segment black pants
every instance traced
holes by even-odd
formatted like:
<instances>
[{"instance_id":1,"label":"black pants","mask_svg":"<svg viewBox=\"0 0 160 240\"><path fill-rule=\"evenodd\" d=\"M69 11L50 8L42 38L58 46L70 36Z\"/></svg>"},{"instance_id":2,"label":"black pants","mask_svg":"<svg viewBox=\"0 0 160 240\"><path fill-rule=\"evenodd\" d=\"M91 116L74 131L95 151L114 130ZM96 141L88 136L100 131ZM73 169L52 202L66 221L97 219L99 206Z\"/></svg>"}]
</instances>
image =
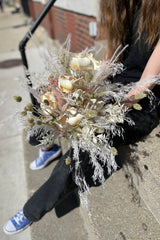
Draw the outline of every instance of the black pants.
<instances>
[{"instance_id":1,"label":"black pants","mask_svg":"<svg viewBox=\"0 0 160 240\"><path fill-rule=\"evenodd\" d=\"M73 151L72 149L68 152L60 159L49 178L34 194L26 203L24 206L24 213L27 218L32 221L38 221L42 216L53 208L64 196L77 187L74 181L74 166L72 166L72 172L70 166L65 164L65 159L69 154L72 159ZM150 106L148 104L144 104L143 110L139 111L133 110L128 113L128 117L129 117L135 122L135 126L131 126L126 122L122 125L124 132L123 138L116 136L113 140L113 146L117 147L121 145L131 144L136 142L140 140L150 133L158 124L160 115L160 108L157 102L155 102L154 109ZM82 163L81 165L83 173L89 186L94 186L94 183L92 179L93 171L91 164L89 161L89 156L87 152L82 152L81 150L80 155L80 159ZM103 166L104 170L105 178L108 178L107 166ZM121 167L121 163L118 162L119 167Z\"/></svg>"}]
</instances>

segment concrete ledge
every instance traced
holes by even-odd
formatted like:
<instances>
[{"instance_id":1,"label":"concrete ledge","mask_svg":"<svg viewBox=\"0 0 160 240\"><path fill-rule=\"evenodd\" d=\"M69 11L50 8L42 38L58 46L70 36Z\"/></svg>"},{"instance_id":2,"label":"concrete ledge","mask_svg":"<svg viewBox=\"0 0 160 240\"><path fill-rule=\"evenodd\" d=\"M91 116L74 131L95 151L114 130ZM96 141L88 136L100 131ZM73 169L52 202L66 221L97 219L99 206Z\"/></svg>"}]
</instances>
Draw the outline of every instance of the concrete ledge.
<instances>
[{"instance_id":1,"label":"concrete ledge","mask_svg":"<svg viewBox=\"0 0 160 240\"><path fill-rule=\"evenodd\" d=\"M127 176L130 183L135 185L136 189L150 211L151 211L158 223L160 223L160 151L159 147L160 141L160 125L154 129L148 137L144 140L133 146L128 147L128 149L122 147L120 153L122 159L122 157L126 159L126 163L124 167L124 170Z\"/></svg>"},{"instance_id":2,"label":"concrete ledge","mask_svg":"<svg viewBox=\"0 0 160 240\"><path fill-rule=\"evenodd\" d=\"M90 207L92 216L92 227L89 221L86 222L86 213L84 208L82 212L87 227L90 239L99 239L96 235L96 231L101 235L101 239L105 240L107 239L112 240L136 240L140 239L147 240L153 239L157 240L160 239L160 230L159 225L142 200L137 193L135 189L130 187L127 179L125 178L123 170L120 170L110 177L103 186L91 189L91 194L89 197ZM93 238L89 234L93 235L93 231L91 231L93 225L96 230Z\"/></svg>"},{"instance_id":3,"label":"concrete ledge","mask_svg":"<svg viewBox=\"0 0 160 240\"><path fill-rule=\"evenodd\" d=\"M121 148L119 152L120 157L125 163L124 168L114 174L107 180L103 186L91 189L91 195L89 195L89 199L92 218L92 224L89 219L86 218L87 214L85 208L81 211L83 218L88 230L89 239L94 239L125 240L123 239L136 240L141 239L148 240L153 239L160 240L160 227L159 225L160 219L160 162L159 157L160 153L159 148L160 126L158 126L145 140L133 146L126 146ZM101 238L97 237L96 232L101 233ZM93 232L93 225L96 230L94 235Z\"/></svg>"},{"instance_id":4,"label":"concrete ledge","mask_svg":"<svg viewBox=\"0 0 160 240\"><path fill-rule=\"evenodd\" d=\"M33 240L56 239L63 239L68 240L72 239L87 240L123 240L127 239L132 240L160 240L159 213L159 195L159 162L158 155L159 125L144 142L140 142L134 146L124 147L120 149L120 156L126 159L126 163L124 168L112 175L102 186L91 188L91 194L88 196L90 209L92 214L91 219L88 215L87 211L81 206L77 208L60 218L57 218L54 210L49 213L40 221L31 225L31 235ZM51 163L48 167L40 171L31 171L29 168L29 163L38 155L38 148L32 147L24 141L25 164L27 179L27 186L29 195L33 193L48 177L56 163L56 162ZM67 201L72 205L77 195L75 195ZM63 146L63 151L69 146ZM63 205L58 209L63 211Z\"/></svg>"}]
</instances>

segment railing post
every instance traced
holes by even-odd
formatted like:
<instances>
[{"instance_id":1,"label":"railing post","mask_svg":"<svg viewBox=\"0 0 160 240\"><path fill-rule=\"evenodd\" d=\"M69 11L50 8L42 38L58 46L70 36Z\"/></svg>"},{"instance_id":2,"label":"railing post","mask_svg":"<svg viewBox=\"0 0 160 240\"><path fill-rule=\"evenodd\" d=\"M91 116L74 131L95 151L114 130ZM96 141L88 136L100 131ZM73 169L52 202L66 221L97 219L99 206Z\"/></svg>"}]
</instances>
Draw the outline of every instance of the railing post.
<instances>
[{"instance_id":1,"label":"railing post","mask_svg":"<svg viewBox=\"0 0 160 240\"><path fill-rule=\"evenodd\" d=\"M24 37L20 42L19 45L19 49L21 56L23 65L25 69L25 77L29 80L28 83L29 86L32 86L32 84L30 80L30 74L29 76L27 69L28 71L28 64L26 55L25 50L26 45L35 31L45 17L47 13L48 13L50 9L54 4L57 1L55 0L49 0L47 4L45 6L40 14ZM33 95L31 94L30 93L31 99L31 100L34 105L38 103L37 102Z\"/></svg>"}]
</instances>

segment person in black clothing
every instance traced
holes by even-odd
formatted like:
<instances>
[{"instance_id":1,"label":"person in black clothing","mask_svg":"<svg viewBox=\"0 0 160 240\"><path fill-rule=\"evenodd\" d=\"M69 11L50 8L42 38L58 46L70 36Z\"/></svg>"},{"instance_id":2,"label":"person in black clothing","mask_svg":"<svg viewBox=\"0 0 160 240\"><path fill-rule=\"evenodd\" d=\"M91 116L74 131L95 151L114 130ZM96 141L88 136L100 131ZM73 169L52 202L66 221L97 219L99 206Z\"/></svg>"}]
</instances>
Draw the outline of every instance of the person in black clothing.
<instances>
[{"instance_id":1,"label":"person in black clothing","mask_svg":"<svg viewBox=\"0 0 160 240\"><path fill-rule=\"evenodd\" d=\"M158 85L150 84L144 80L160 74L160 63L159 59L160 51L160 31L159 24L160 10L159 8L160 0L137 1L135 0L100 0L101 18L101 22L102 26L106 32L107 44L105 59L106 60L111 58L114 52L121 43L124 47L127 43L129 46L127 50L119 60L125 65L126 69L121 73L110 79L110 81L125 84L132 82L137 82L138 84L126 95L122 101L125 107L132 109L126 114L134 121L135 125L131 127L126 121L122 126L124 130L123 138L117 136L112 139L113 145L117 147L121 145L134 143L140 140L149 134L159 123L160 111L160 107L159 103L160 97L160 90ZM61 157L48 180L41 186L25 204L22 210L19 212L7 222L3 229L6 234L14 234L23 230L33 222L40 220L43 215L52 209L64 196L77 187L74 174L75 172L74 161L71 161L71 166L65 164L65 160L68 156L73 160L73 149L70 149L65 155ZM81 169L87 183L90 187L95 185L93 179L92 181L93 170L89 160L89 156L87 152L81 151L79 157L81 161ZM149 99L145 98L140 101L142 107L142 111L137 111L131 107L139 101L134 96L138 93L144 93L146 88L153 90L155 97L153 103L154 107L150 105ZM103 166L106 180L108 176L107 165ZM117 163L120 168L122 163ZM140 89L138 85L142 86Z\"/></svg>"}]
</instances>

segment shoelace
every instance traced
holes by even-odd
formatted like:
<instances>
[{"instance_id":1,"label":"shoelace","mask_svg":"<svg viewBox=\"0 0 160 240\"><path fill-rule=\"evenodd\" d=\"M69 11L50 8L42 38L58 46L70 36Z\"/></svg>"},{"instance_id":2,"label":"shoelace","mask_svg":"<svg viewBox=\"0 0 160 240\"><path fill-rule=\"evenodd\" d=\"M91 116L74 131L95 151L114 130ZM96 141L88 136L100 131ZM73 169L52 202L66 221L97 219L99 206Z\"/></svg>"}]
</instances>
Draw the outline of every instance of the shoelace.
<instances>
[{"instance_id":1,"label":"shoelace","mask_svg":"<svg viewBox=\"0 0 160 240\"><path fill-rule=\"evenodd\" d=\"M24 221L22 220L26 218L25 217L22 210L21 211L17 213L18 214L13 217L13 218L16 222L19 226L20 224L20 222Z\"/></svg>"}]
</instances>

